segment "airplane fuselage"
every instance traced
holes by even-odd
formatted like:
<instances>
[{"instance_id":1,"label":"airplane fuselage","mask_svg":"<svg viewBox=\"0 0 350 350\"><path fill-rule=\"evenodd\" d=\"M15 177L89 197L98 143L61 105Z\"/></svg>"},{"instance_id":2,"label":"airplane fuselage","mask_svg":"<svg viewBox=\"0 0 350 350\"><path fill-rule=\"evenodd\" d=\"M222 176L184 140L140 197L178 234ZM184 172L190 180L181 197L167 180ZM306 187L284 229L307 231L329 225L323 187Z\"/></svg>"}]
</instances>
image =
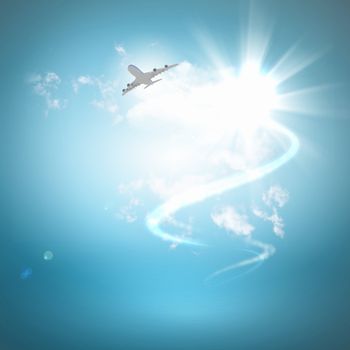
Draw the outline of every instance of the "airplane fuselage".
<instances>
[{"instance_id":1,"label":"airplane fuselage","mask_svg":"<svg viewBox=\"0 0 350 350\"><path fill-rule=\"evenodd\" d=\"M135 84L143 84L148 85L152 84L152 79L151 81L152 75L152 73L146 73L142 72L139 68L133 65L129 65L128 67L128 71L135 77Z\"/></svg>"},{"instance_id":2,"label":"airplane fuselage","mask_svg":"<svg viewBox=\"0 0 350 350\"><path fill-rule=\"evenodd\" d=\"M153 80L152 79L156 76L178 65L179 64L168 65L164 65L164 67L160 68L153 68L153 70L148 72L142 72L139 68L134 65L130 64L128 67L128 71L133 75L135 79L130 83L128 83L126 88L122 89L122 94L124 95L136 87L140 85L145 85L145 89L154 84L160 81L161 81L161 79Z\"/></svg>"}]
</instances>

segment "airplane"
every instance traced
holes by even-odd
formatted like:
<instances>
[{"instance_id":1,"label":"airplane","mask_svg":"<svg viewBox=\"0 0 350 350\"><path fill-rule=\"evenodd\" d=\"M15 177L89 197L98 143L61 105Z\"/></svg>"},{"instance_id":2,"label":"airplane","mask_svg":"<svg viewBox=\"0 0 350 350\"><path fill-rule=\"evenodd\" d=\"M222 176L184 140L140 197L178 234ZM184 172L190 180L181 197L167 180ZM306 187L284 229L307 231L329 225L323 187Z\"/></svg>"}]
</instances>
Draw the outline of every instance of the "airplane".
<instances>
[{"instance_id":1,"label":"airplane","mask_svg":"<svg viewBox=\"0 0 350 350\"><path fill-rule=\"evenodd\" d=\"M179 64L166 65L162 68L154 68L152 71L148 72L142 72L139 68L134 65L130 64L128 67L128 71L135 77L134 81L130 83L128 83L126 88L122 89L122 95L124 95L136 87L142 84L147 85L143 88L146 88L161 80L163 79L152 80L155 76L177 66Z\"/></svg>"}]
</instances>

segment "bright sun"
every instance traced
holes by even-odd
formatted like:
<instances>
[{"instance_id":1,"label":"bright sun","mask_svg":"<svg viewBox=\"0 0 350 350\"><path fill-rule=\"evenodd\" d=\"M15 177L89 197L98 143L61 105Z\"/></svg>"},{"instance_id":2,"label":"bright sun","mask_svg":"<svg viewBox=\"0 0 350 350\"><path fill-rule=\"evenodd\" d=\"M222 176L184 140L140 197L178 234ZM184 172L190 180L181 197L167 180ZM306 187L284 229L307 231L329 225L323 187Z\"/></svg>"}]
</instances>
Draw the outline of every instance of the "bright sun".
<instances>
[{"instance_id":1,"label":"bright sun","mask_svg":"<svg viewBox=\"0 0 350 350\"><path fill-rule=\"evenodd\" d=\"M242 64L242 68L236 71L231 68L212 69L214 71L201 70L185 61L160 84L149 89L136 91L139 100L129 111L129 120L151 127L153 133L159 130L159 135L153 137L143 150L151 149L145 157L148 165L152 164L152 169L162 169L167 173L186 172L195 170L200 156L206 153L219 153L230 144L232 149L232 140L240 141L239 147L235 151L235 163L241 163L240 168L247 168L250 163L254 164L260 160L260 155L255 151L259 144L257 133L262 129L266 129L271 119L271 112L276 106L276 102L278 97L274 80L268 75L264 75L259 64L251 60ZM227 152L221 156L227 158Z\"/></svg>"},{"instance_id":2,"label":"bright sun","mask_svg":"<svg viewBox=\"0 0 350 350\"><path fill-rule=\"evenodd\" d=\"M238 74L229 73L212 86L208 95L204 93L201 99L209 101L210 108L212 111L210 128L216 129L218 125L224 130L232 131L232 127L244 133L249 133L262 126L268 121L271 111L275 108L277 99L276 86L275 82L268 76L264 76L260 71L259 65L253 62L248 62L242 66L242 68Z\"/></svg>"}]
</instances>

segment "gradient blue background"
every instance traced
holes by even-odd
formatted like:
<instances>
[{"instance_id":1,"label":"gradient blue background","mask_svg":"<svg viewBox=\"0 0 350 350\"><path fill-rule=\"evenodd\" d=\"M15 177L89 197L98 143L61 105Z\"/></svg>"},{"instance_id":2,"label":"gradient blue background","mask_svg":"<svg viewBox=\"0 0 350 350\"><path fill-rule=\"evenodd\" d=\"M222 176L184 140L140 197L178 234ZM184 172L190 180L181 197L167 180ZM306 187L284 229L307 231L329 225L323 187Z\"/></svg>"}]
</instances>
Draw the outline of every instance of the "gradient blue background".
<instances>
[{"instance_id":1,"label":"gradient blue background","mask_svg":"<svg viewBox=\"0 0 350 350\"><path fill-rule=\"evenodd\" d=\"M259 1L265 13L275 24L270 56L278 57L299 38L306 38L310 48L330 47L328 54L308 70L298 83L340 83L340 87L328 95L329 109L338 111L321 117L286 114L283 120L302 140L301 150L294 160L258 184L260 189L279 182L291 192L291 199L284 213L287 231L284 241L269 238L278 248L277 254L254 272L223 286L207 287L201 282L207 273L220 266L219 251L211 257L195 257L185 247L173 254L166 245L149 234L141 221L133 225L118 221L103 210L106 203L118 200L117 183L135 176L137 152L127 153L126 141L142 148L142 142L125 126L112 127L108 118L74 103L66 110L43 117L43 101L34 95L26 80L29 73L54 71L68 79L87 73L98 75L112 71L116 56L112 46L116 43L137 47L156 40L165 42L175 61L185 59L198 64L207 62L191 34L194 28L203 28L211 34L223 56L236 59L235 45L247 13L246 3L231 1L181 1L2 1L0 6L1 54L1 161L0 328L0 350L39 349L343 349L350 347L349 206L350 133L348 113L350 70L350 3L345 1ZM33 270L32 278L23 281L19 273L27 266ZM42 253L50 248L56 256L50 263L42 260ZM245 198L247 187L234 192L238 198ZM209 231L215 228L204 220L201 227ZM269 237L267 225L261 223L261 229Z\"/></svg>"}]
</instances>

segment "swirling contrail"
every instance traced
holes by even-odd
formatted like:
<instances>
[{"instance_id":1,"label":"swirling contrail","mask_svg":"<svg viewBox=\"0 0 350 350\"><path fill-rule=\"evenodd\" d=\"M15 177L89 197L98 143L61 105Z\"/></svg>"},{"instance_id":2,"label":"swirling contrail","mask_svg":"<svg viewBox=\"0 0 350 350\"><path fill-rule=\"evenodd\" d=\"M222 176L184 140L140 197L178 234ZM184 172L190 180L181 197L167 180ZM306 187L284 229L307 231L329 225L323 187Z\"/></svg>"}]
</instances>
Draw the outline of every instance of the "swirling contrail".
<instances>
[{"instance_id":1,"label":"swirling contrail","mask_svg":"<svg viewBox=\"0 0 350 350\"><path fill-rule=\"evenodd\" d=\"M223 268L216 271L207 277L206 280L207 281L217 277L223 273L242 267L244 267L252 264L261 263L266 259L270 257L275 252L275 248L270 244L264 243L254 239L250 236L246 238L246 242L252 246L259 248L261 250L259 254L255 252L255 256L251 258L245 259L233 264L231 264ZM251 271L253 270L249 270L249 272Z\"/></svg>"},{"instance_id":2,"label":"swirling contrail","mask_svg":"<svg viewBox=\"0 0 350 350\"><path fill-rule=\"evenodd\" d=\"M268 163L259 167L202 185L197 186L190 189L185 192L174 196L162 204L146 216L146 225L150 232L164 240L174 243L180 243L199 246L205 246L206 244L202 242L188 238L170 234L165 231L160 227L163 222L179 210L213 196L241 186L254 181L274 171L286 163L295 156L299 148L299 141L295 134L281 125L271 120L268 126L269 130L275 131L289 139L290 145L287 151L279 157ZM248 243L261 249L261 253L255 257L241 261L217 271L208 277L208 279L215 277L222 273L232 269L249 265L256 262L265 260L274 253L274 247L270 245L254 240L250 236L247 240Z\"/></svg>"}]
</instances>

